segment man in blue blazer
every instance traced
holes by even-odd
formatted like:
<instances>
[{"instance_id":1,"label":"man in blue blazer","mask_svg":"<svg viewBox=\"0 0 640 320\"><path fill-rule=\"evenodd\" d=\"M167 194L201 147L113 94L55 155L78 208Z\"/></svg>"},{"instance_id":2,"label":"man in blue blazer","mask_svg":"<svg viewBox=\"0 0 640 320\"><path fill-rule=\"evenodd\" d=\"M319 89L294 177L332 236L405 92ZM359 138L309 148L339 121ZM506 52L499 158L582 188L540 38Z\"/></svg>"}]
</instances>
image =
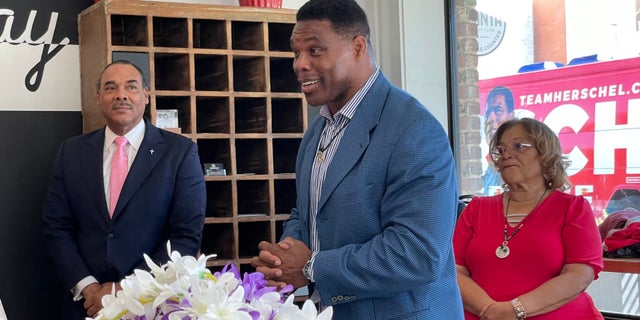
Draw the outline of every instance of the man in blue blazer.
<instances>
[{"instance_id":1,"label":"man in blue blazer","mask_svg":"<svg viewBox=\"0 0 640 320\"><path fill-rule=\"evenodd\" d=\"M334 319L463 319L463 310L457 281L451 241L456 217L457 189L454 160L445 131L428 110L415 99L390 83L376 66L369 38L369 28L365 12L352 0L311 0L300 8L290 41L295 55L293 66L309 105L320 106L320 116L313 122L302 140L296 163L297 206L285 223L283 237L277 245L261 241L259 254L251 263L269 279L271 284L291 284L296 288L311 284L311 298L322 306L332 306Z\"/></svg>"},{"instance_id":2,"label":"man in blue blazer","mask_svg":"<svg viewBox=\"0 0 640 320\"><path fill-rule=\"evenodd\" d=\"M129 61L116 61L106 67L100 78L96 100L106 122L106 127L84 135L71 138L61 144L55 162L43 214L45 240L61 283L67 293L63 301L62 319L83 319L87 316L93 316L102 308L101 297L111 292L113 285L119 289L119 282L136 268L147 268L142 254L148 254L157 264L168 261L167 244L184 255L196 255L200 248L206 203L205 185L196 144L183 136L156 128L143 117L148 98L148 92L142 71ZM109 202L111 161L117 148L114 141L118 137L125 137L128 142L125 149L129 169L120 193L112 207Z\"/></svg>"}]
</instances>

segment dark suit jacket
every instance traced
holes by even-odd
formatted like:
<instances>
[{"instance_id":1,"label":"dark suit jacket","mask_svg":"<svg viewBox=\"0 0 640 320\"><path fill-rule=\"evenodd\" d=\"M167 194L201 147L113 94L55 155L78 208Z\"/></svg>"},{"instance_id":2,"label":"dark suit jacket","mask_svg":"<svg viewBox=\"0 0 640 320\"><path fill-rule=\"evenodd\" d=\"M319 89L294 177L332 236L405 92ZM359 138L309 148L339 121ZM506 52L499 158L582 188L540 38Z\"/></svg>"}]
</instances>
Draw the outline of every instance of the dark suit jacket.
<instances>
[{"instance_id":1,"label":"dark suit jacket","mask_svg":"<svg viewBox=\"0 0 640 320\"><path fill-rule=\"evenodd\" d=\"M45 240L63 289L69 291L84 277L92 275L100 282L118 282L137 268L146 268L142 253L149 254L156 263L167 262L167 240L171 245L171 249L179 251L183 255L196 255L200 247L206 206L206 196L204 180L196 144L184 137L155 127L146 120L146 129L144 138L128 174L112 219L108 213L103 180L103 162L104 128L84 135L71 138L61 144L55 161L49 189L45 202L43 215ZM71 294L65 302L71 302ZM76 302L76 309L82 305Z\"/></svg>"},{"instance_id":2,"label":"dark suit jacket","mask_svg":"<svg viewBox=\"0 0 640 320\"><path fill-rule=\"evenodd\" d=\"M334 306L334 320L381 319L463 319L462 304L457 283L452 244L452 239L457 209L457 187L454 162L448 139L441 125L417 100L394 86L381 73L358 107L348 126L327 172L318 206L317 225L321 249L314 261L315 288L320 292L324 304ZM283 238L289 236L303 241L309 246L309 189L312 167L318 143L325 121L319 116L312 124L302 140L296 164L297 204L285 226Z\"/></svg>"}]
</instances>

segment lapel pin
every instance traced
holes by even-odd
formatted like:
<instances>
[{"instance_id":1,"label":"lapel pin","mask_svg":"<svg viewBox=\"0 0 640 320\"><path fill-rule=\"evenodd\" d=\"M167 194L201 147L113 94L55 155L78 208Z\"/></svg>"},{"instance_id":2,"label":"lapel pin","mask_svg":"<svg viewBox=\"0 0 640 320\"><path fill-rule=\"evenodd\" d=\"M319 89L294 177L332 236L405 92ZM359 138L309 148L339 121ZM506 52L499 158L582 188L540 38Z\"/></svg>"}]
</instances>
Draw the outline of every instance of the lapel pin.
<instances>
[{"instance_id":1,"label":"lapel pin","mask_svg":"<svg viewBox=\"0 0 640 320\"><path fill-rule=\"evenodd\" d=\"M149 150L149 151L151 155L153 155L155 151L152 149Z\"/></svg>"}]
</instances>

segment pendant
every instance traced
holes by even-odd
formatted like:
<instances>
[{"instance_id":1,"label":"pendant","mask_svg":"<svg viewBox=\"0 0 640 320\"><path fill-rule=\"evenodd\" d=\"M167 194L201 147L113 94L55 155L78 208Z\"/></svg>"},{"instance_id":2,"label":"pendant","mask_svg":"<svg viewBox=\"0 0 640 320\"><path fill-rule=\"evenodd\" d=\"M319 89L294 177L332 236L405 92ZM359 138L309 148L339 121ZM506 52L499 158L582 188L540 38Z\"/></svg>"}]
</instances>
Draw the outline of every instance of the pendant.
<instances>
[{"instance_id":1,"label":"pendant","mask_svg":"<svg viewBox=\"0 0 640 320\"><path fill-rule=\"evenodd\" d=\"M509 247L505 244L500 244L502 245L498 246L495 253L498 258L503 259L507 257L510 253L510 251Z\"/></svg>"},{"instance_id":2,"label":"pendant","mask_svg":"<svg viewBox=\"0 0 640 320\"><path fill-rule=\"evenodd\" d=\"M317 161L320 163L322 163L324 159L324 155L322 151L318 151L316 157Z\"/></svg>"}]
</instances>

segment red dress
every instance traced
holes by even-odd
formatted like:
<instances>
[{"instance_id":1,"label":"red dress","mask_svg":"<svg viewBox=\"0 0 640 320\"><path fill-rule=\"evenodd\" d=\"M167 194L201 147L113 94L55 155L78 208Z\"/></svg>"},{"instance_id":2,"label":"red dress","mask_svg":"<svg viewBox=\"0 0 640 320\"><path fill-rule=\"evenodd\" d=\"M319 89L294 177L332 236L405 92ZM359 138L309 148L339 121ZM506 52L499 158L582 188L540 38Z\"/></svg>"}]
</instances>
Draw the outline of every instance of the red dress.
<instances>
[{"instance_id":1,"label":"red dress","mask_svg":"<svg viewBox=\"0 0 640 320\"><path fill-rule=\"evenodd\" d=\"M587 201L581 196L575 196L554 190L550 195L535 208L523 222L525 226L509 241L510 255L503 260L496 256L495 250L503 241L503 231L505 222L502 196L476 197L470 202L461 215L456 226L453 240L456 263L467 268L472 278L496 301L509 301L532 290L559 274L564 264L575 263L583 263L592 267L596 278L603 268L602 247L601 241L592 210ZM582 292L575 299L554 311L526 319L603 319L587 292ZM465 319L477 319L479 318L465 310ZM517 228L509 226L507 231L510 235Z\"/></svg>"}]
</instances>

